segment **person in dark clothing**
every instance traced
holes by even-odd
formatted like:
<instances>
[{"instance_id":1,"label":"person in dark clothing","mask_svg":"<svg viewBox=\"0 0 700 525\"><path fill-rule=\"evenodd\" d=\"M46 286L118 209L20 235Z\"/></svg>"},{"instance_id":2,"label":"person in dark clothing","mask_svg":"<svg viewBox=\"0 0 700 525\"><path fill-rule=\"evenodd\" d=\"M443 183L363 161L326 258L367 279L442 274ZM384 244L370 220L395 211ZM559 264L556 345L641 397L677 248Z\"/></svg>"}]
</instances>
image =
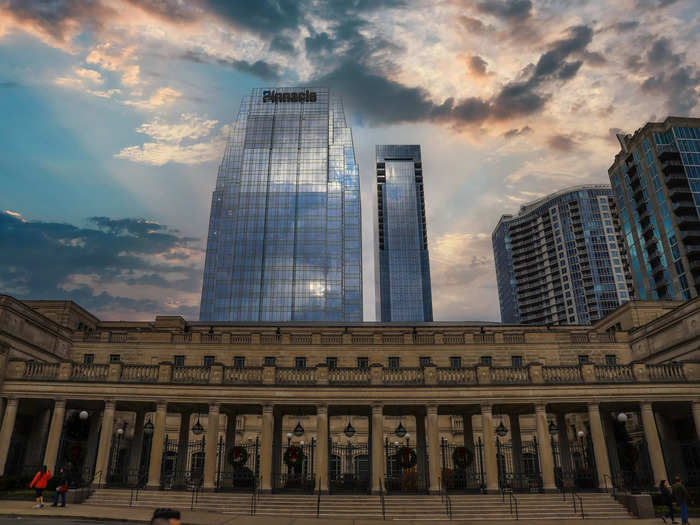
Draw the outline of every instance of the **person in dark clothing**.
<instances>
[{"instance_id":1,"label":"person in dark clothing","mask_svg":"<svg viewBox=\"0 0 700 525\"><path fill-rule=\"evenodd\" d=\"M66 507L66 494L68 490L69 484L68 474L64 468L60 468L56 476L58 483L56 487L55 495L54 500L52 507L58 507L58 502L60 496L61 499L61 507Z\"/></svg>"},{"instance_id":2,"label":"person in dark clothing","mask_svg":"<svg viewBox=\"0 0 700 525\"><path fill-rule=\"evenodd\" d=\"M677 523L674 518L674 514L673 503L674 501L672 492L670 486L666 480L662 480L659 486L659 490L662 498L663 504L668 507L668 513L664 516L663 514L661 517L665 524L666 522L666 517L670 517L672 524Z\"/></svg>"},{"instance_id":3,"label":"person in dark clothing","mask_svg":"<svg viewBox=\"0 0 700 525\"><path fill-rule=\"evenodd\" d=\"M674 486L673 484L672 490L673 498L680 507L681 511L681 521L682 525L688 525L688 512L689 494L685 486L682 484L680 476L676 476Z\"/></svg>"}]
</instances>

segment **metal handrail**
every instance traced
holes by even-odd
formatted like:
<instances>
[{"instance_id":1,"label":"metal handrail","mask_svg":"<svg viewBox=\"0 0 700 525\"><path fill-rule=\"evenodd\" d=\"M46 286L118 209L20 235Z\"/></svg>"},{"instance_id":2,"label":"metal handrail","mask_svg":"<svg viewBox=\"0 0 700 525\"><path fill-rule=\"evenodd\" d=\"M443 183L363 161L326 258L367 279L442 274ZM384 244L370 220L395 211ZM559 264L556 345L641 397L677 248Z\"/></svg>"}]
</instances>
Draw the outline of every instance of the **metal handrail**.
<instances>
[{"instance_id":1,"label":"metal handrail","mask_svg":"<svg viewBox=\"0 0 700 525\"><path fill-rule=\"evenodd\" d=\"M452 520L452 508L451 499L447 491L446 483L445 485L442 480L444 479L440 478L440 491L442 500L445 505L446 510L446 514L449 520Z\"/></svg>"},{"instance_id":2,"label":"metal handrail","mask_svg":"<svg viewBox=\"0 0 700 525\"><path fill-rule=\"evenodd\" d=\"M572 494L574 502L574 513L576 513L576 498L577 498L579 502L579 506L581 515L581 519L585 519L585 516L583 506L583 501L580 495L578 494L574 491L572 491Z\"/></svg>"},{"instance_id":3,"label":"metal handrail","mask_svg":"<svg viewBox=\"0 0 700 525\"><path fill-rule=\"evenodd\" d=\"M381 506L382 514L382 520L386 520L385 512L385 508L384 489L383 482L380 478L379 482L380 484L380 489L379 493Z\"/></svg>"},{"instance_id":4,"label":"metal handrail","mask_svg":"<svg viewBox=\"0 0 700 525\"><path fill-rule=\"evenodd\" d=\"M321 493L321 492L319 489L317 496L317 503L316 514L316 518L319 518L320 512Z\"/></svg>"},{"instance_id":5,"label":"metal handrail","mask_svg":"<svg viewBox=\"0 0 700 525\"><path fill-rule=\"evenodd\" d=\"M256 510L258 495L259 491L261 491L261 485L262 477L256 477L253 481L254 485L253 490L251 497L251 502L250 515L253 516L256 514Z\"/></svg>"},{"instance_id":6,"label":"metal handrail","mask_svg":"<svg viewBox=\"0 0 700 525\"><path fill-rule=\"evenodd\" d=\"M192 512L195 508L198 502L198 496L200 489L200 485L199 483L196 483L192 484L192 490L191 505L190 509Z\"/></svg>"},{"instance_id":7,"label":"metal handrail","mask_svg":"<svg viewBox=\"0 0 700 525\"><path fill-rule=\"evenodd\" d=\"M516 520L520 519L519 518L518 511L518 502L512 491L508 493L509 495L509 500L510 510L511 516L513 513L513 504L514 504Z\"/></svg>"}]
</instances>

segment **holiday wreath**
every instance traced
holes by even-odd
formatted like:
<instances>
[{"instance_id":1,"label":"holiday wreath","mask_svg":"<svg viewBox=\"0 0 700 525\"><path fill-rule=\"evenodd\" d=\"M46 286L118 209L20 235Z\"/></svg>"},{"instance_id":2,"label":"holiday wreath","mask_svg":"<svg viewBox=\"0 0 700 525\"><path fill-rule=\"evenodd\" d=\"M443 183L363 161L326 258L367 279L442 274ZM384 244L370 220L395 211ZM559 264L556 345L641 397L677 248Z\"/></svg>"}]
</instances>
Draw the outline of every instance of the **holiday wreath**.
<instances>
[{"instance_id":1,"label":"holiday wreath","mask_svg":"<svg viewBox=\"0 0 700 525\"><path fill-rule=\"evenodd\" d=\"M402 469L408 469L412 468L416 465L417 461L417 456L414 450L407 446L401 446L397 451L395 455L397 461Z\"/></svg>"},{"instance_id":2,"label":"holiday wreath","mask_svg":"<svg viewBox=\"0 0 700 525\"><path fill-rule=\"evenodd\" d=\"M228 463L235 467L239 467L246 464L248 457L248 453L245 448L239 446L235 446L230 449L228 456Z\"/></svg>"},{"instance_id":3,"label":"holiday wreath","mask_svg":"<svg viewBox=\"0 0 700 525\"><path fill-rule=\"evenodd\" d=\"M290 445L287 449L284 454L283 459L285 463L290 467L295 467L302 464L304 458L304 454L301 448L295 445Z\"/></svg>"},{"instance_id":4,"label":"holiday wreath","mask_svg":"<svg viewBox=\"0 0 700 525\"><path fill-rule=\"evenodd\" d=\"M460 469L464 469L472 464L474 457L472 451L465 447L461 446L456 448L453 452L452 457L453 462L456 467Z\"/></svg>"}]
</instances>

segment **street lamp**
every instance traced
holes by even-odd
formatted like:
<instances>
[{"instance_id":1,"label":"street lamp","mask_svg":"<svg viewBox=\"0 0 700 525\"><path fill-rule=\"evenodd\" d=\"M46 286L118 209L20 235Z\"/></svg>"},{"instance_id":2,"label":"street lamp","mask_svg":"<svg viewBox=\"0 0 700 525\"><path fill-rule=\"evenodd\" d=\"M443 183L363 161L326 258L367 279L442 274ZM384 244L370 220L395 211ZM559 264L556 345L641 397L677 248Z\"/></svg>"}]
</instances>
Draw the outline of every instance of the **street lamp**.
<instances>
[{"instance_id":1,"label":"street lamp","mask_svg":"<svg viewBox=\"0 0 700 525\"><path fill-rule=\"evenodd\" d=\"M501 421L495 431L498 437L504 437L508 434L508 430L503 423L503 421Z\"/></svg>"},{"instance_id":2,"label":"street lamp","mask_svg":"<svg viewBox=\"0 0 700 525\"><path fill-rule=\"evenodd\" d=\"M627 422L628 418L627 414L624 412L620 412L617 416L616 418L619 423L623 423L623 424Z\"/></svg>"},{"instance_id":3,"label":"street lamp","mask_svg":"<svg viewBox=\"0 0 700 525\"><path fill-rule=\"evenodd\" d=\"M289 433L286 434L288 447L289 447L290 443L291 445L292 433L287 432Z\"/></svg>"},{"instance_id":4,"label":"street lamp","mask_svg":"<svg viewBox=\"0 0 700 525\"><path fill-rule=\"evenodd\" d=\"M400 421L394 432L397 437L402 438L406 436L407 432L401 421Z\"/></svg>"},{"instance_id":5,"label":"street lamp","mask_svg":"<svg viewBox=\"0 0 700 525\"><path fill-rule=\"evenodd\" d=\"M559 432L559 427L556 425L554 421L550 421L548 428L550 435L552 435L553 436L558 434Z\"/></svg>"},{"instance_id":6,"label":"street lamp","mask_svg":"<svg viewBox=\"0 0 700 525\"><path fill-rule=\"evenodd\" d=\"M344 430L344 435L345 433L346 437L351 438L355 435L356 431L354 427L351 424L351 422L349 418L348 421L347 425Z\"/></svg>"},{"instance_id":7,"label":"street lamp","mask_svg":"<svg viewBox=\"0 0 700 525\"><path fill-rule=\"evenodd\" d=\"M293 433L296 437L300 437L304 435L304 429L299 420L293 431Z\"/></svg>"},{"instance_id":8,"label":"street lamp","mask_svg":"<svg viewBox=\"0 0 700 525\"><path fill-rule=\"evenodd\" d=\"M89 414L87 411L83 410L79 412L79 419L83 421L87 420L89 416Z\"/></svg>"},{"instance_id":9,"label":"street lamp","mask_svg":"<svg viewBox=\"0 0 700 525\"><path fill-rule=\"evenodd\" d=\"M198 418L196 422L192 427L191 429L193 434L197 436L201 435L204 431L204 429L200 422L200 417L198 413Z\"/></svg>"},{"instance_id":10,"label":"street lamp","mask_svg":"<svg viewBox=\"0 0 700 525\"><path fill-rule=\"evenodd\" d=\"M405 437L406 441L406 445L409 446L410 446L410 433L406 432Z\"/></svg>"},{"instance_id":11,"label":"street lamp","mask_svg":"<svg viewBox=\"0 0 700 525\"><path fill-rule=\"evenodd\" d=\"M154 430L154 426L152 422L150 416L149 419L144 425L144 433L149 436L153 434Z\"/></svg>"}]
</instances>

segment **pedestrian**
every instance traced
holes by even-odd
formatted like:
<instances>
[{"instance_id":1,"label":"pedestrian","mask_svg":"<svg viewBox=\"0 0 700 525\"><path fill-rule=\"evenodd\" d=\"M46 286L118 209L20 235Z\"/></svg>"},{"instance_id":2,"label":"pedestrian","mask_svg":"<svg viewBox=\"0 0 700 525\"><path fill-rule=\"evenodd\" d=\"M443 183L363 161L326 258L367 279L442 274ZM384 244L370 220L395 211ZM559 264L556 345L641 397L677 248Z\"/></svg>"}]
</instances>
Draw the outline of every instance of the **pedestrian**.
<instances>
[{"instance_id":1,"label":"pedestrian","mask_svg":"<svg viewBox=\"0 0 700 525\"><path fill-rule=\"evenodd\" d=\"M681 513L681 521L682 525L688 525L688 510L689 494L686 488L681 481L680 476L676 476L672 491L673 498L680 507Z\"/></svg>"},{"instance_id":2,"label":"pedestrian","mask_svg":"<svg viewBox=\"0 0 700 525\"><path fill-rule=\"evenodd\" d=\"M154 511L154 513L151 521L151 525L181 525L180 515L179 511L167 508L159 508Z\"/></svg>"},{"instance_id":3,"label":"pedestrian","mask_svg":"<svg viewBox=\"0 0 700 525\"><path fill-rule=\"evenodd\" d=\"M30 484L30 488L34 488L36 493L36 505L32 508L40 508L44 506L43 501L43 492L46 488L48 482L52 476L51 471L48 470L46 465L43 465L39 471L36 474Z\"/></svg>"},{"instance_id":4,"label":"pedestrian","mask_svg":"<svg viewBox=\"0 0 700 525\"><path fill-rule=\"evenodd\" d=\"M661 516L662 520L666 523L666 517L670 517L672 524L677 523L674 518L673 499L673 495L670 486L666 480L662 480L659 485L659 489L663 503L668 509L667 514Z\"/></svg>"},{"instance_id":5,"label":"pedestrian","mask_svg":"<svg viewBox=\"0 0 700 525\"><path fill-rule=\"evenodd\" d=\"M66 507L66 494L68 490L69 484L68 475L65 469L61 467L56 475L58 482L56 488L54 500L52 507L58 507L59 496L61 499L61 507Z\"/></svg>"}]
</instances>

